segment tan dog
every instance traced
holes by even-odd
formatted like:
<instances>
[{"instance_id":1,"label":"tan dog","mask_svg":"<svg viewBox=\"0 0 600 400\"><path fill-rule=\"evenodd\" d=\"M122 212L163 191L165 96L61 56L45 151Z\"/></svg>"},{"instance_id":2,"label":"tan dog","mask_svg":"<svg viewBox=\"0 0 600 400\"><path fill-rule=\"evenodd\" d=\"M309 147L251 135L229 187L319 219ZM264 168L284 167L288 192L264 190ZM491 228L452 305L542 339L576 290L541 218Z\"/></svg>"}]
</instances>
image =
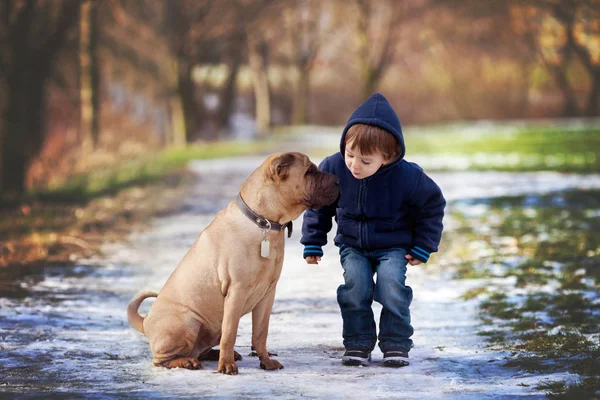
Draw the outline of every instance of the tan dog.
<instances>
[{"instance_id":1,"label":"tan dog","mask_svg":"<svg viewBox=\"0 0 600 400\"><path fill-rule=\"evenodd\" d=\"M243 204L233 200L217 214L214 220L200 235L158 294L151 292L142 292L136 295L128 306L128 320L131 326L147 336L153 353L153 365L174 368L201 369L200 359L215 351L211 347L220 345L218 372L235 375L239 372L234 359L234 347L240 318L252 310L252 345L258 355L261 369L271 370L284 368L278 361L270 359L266 346L269 322L276 286L281 273L284 253L284 229L306 209L331 204L339 195L338 180L334 175L320 172L307 156L300 153L280 153L269 157L241 186L240 196L256 215L252 220L242 212ZM139 315L138 309L143 300L149 297L158 297L145 318ZM267 230L270 224L281 230ZM269 243L262 243L266 237Z\"/></svg>"}]
</instances>

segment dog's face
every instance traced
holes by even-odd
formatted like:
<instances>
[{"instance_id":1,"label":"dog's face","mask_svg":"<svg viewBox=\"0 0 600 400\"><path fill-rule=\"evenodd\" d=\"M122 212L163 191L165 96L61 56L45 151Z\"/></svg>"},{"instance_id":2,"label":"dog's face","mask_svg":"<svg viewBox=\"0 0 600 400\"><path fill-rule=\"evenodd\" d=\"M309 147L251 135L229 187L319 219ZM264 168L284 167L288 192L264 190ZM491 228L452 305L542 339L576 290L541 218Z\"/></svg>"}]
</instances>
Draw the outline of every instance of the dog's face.
<instances>
[{"instance_id":1,"label":"dog's face","mask_svg":"<svg viewBox=\"0 0 600 400\"><path fill-rule=\"evenodd\" d=\"M316 208L328 205L334 202L337 198L339 194L339 179L334 175L320 171L314 163L313 164L305 154L293 152L276 155L269 160L271 178L277 186L280 193L292 204L302 206L302 211L307 208Z\"/></svg>"}]
</instances>

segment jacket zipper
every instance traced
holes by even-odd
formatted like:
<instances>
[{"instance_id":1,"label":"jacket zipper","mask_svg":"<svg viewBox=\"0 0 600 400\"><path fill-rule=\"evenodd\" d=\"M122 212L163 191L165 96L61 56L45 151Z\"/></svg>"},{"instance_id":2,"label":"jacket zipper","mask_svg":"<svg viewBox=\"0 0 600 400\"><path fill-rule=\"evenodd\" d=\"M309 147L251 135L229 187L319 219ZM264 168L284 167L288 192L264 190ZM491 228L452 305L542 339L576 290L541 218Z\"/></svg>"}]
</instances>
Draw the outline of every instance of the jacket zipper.
<instances>
[{"instance_id":1,"label":"jacket zipper","mask_svg":"<svg viewBox=\"0 0 600 400\"><path fill-rule=\"evenodd\" d=\"M360 184L359 193L359 210L361 215L361 219L359 223L359 229L360 237L359 244L362 249L366 248L366 243L368 242L366 236L366 231L365 210L366 188L367 184L366 179L361 180Z\"/></svg>"}]
</instances>

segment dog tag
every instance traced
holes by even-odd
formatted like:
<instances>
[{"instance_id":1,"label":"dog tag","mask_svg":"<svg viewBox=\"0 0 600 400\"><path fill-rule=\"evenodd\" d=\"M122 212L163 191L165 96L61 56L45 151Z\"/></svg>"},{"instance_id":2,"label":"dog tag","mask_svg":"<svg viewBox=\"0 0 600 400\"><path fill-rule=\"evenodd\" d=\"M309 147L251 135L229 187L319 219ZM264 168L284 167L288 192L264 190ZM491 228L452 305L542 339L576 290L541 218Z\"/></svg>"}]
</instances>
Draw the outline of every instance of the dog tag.
<instances>
[{"instance_id":1,"label":"dog tag","mask_svg":"<svg viewBox=\"0 0 600 400\"><path fill-rule=\"evenodd\" d=\"M264 258L269 258L270 250L270 244L269 240L265 238L261 243L261 256Z\"/></svg>"}]
</instances>

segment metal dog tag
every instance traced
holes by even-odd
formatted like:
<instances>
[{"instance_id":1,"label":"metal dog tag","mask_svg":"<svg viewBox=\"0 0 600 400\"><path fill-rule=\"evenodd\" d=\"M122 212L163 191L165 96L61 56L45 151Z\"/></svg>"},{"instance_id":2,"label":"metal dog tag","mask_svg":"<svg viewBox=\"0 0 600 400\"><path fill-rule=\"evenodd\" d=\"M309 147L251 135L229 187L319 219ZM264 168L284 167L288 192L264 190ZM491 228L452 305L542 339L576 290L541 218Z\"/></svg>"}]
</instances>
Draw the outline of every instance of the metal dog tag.
<instances>
[{"instance_id":1,"label":"metal dog tag","mask_svg":"<svg viewBox=\"0 0 600 400\"><path fill-rule=\"evenodd\" d=\"M269 240L265 238L261 243L261 257L265 258L269 258L270 252L270 244Z\"/></svg>"}]
</instances>

